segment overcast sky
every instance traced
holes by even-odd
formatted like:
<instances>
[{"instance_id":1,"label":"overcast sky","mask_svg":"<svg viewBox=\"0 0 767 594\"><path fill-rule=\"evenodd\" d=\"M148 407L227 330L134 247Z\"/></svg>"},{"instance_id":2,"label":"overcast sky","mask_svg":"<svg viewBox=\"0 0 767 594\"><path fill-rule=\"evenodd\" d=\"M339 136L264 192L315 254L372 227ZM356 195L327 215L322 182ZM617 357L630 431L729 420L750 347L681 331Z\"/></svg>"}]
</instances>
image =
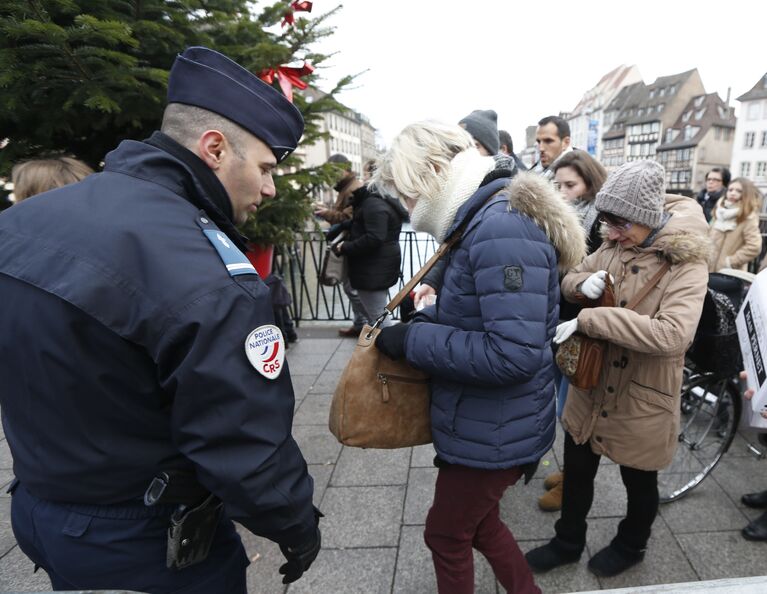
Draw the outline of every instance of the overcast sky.
<instances>
[{"instance_id":1,"label":"overcast sky","mask_svg":"<svg viewBox=\"0 0 767 594\"><path fill-rule=\"evenodd\" d=\"M524 129L544 116L573 109L585 91L594 86L604 74L622 64L637 65L645 83L697 67L707 92L718 92L723 99L731 86L731 104L738 108L735 98L749 90L767 71L767 0L694 1L690 0L645 0L641 2L596 0L547 1L481 0L434 1L412 0L348 0L328 24L335 26L335 33L315 49L337 53L329 60L333 67L317 71L326 80L318 85L328 90L342 75L363 72L353 89L341 94L340 101L368 117L386 144L408 123L429 117L455 123L474 109L496 109L500 128L511 131L516 149L524 146ZM324 0L315 0L313 15L322 14L337 4Z\"/></svg>"}]
</instances>

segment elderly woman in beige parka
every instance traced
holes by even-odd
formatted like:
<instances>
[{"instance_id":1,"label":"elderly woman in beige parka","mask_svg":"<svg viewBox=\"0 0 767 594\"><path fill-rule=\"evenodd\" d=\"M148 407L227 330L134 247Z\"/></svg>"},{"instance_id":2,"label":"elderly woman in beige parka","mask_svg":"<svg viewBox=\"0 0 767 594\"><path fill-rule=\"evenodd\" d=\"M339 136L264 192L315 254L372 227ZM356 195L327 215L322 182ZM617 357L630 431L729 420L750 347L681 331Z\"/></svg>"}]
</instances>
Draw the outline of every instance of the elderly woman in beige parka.
<instances>
[{"instance_id":1,"label":"elderly woman in beige parka","mask_svg":"<svg viewBox=\"0 0 767 594\"><path fill-rule=\"evenodd\" d=\"M680 394L685 353L693 340L707 288L709 245L706 221L696 200L664 193L664 169L653 161L634 161L620 167L610 175L596 198L606 242L563 278L562 291L566 299L575 302L598 298L604 290L606 273L613 278L617 307L584 308L575 320L561 324L554 342L561 342L576 331L608 342L598 386L590 391L570 387L562 421L566 431L564 455L565 475L562 514L556 525L556 537L546 545L529 552L527 558L532 568L541 572L579 559L585 545L586 520L593 498L593 484L602 454L619 464L628 499L626 517L620 523L617 536L588 562L589 570L600 576L614 576L642 560L658 506L657 471L670 464L676 447L679 428ZM670 268L633 311L623 308L648 283L667 261Z\"/></svg>"}]
</instances>

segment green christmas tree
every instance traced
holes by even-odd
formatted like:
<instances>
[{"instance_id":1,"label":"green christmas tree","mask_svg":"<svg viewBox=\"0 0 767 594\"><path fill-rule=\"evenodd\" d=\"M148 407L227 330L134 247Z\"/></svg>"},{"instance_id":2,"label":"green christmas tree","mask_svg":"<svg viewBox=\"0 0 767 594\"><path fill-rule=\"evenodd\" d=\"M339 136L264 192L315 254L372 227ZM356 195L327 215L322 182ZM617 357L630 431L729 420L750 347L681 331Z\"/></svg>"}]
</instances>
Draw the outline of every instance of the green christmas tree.
<instances>
[{"instance_id":1,"label":"green christmas tree","mask_svg":"<svg viewBox=\"0 0 767 594\"><path fill-rule=\"evenodd\" d=\"M0 175L7 175L12 165L21 160L55 154L70 154L98 168L106 153L125 139L144 139L159 127L165 103L168 73L176 54L191 45L203 45L222 52L254 73L303 60L318 68L328 57L311 51L311 45L333 32L325 23L338 7L317 16L293 10L289 2L277 2L260 8L247 0L5 0L0 7L0 141L7 137L9 143L0 152ZM303 169L299 158L293 155L280 165L282 174L276 177L277 197L266 204L242 230L257 243L289 244L309 215L313 189L332 180L335 174L330 167ZM345 77L328 95L308 104L298 92L292 98L307 122L302 144L311 145L321 137L320 124L322 112L341 108L334 97L353 77ZM279 27L286 14L293 14L294 23ZM309 85L316 80L316 73L301 77Z\"/></svg>"}]
</instances>

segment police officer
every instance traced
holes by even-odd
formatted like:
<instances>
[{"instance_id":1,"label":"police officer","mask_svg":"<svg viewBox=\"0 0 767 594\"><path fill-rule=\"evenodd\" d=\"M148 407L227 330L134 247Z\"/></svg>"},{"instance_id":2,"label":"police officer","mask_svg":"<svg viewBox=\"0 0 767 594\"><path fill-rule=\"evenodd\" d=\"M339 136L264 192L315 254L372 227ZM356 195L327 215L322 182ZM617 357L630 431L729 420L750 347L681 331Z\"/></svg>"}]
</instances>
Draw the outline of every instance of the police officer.
<instances>
[{"instance_id":1,"label":"police officer","mask_svg":"<svg viewBox=\"0 0 767 594\"><path fill-rule=\"evenodd\" d=\"M178 56L170 73L167 105L161 129L144 142L125 141L105 158L104 171L75 184L34 197L0 215L0 288L5 304L0 310L0 367L3 425L14 460L12 523L20 548L49 574L54 589L127 589L148 592L223 593L246 592L245 573L248 560L231 520L279 544L287 561L280 569L286 584L299 578L320 551L319 513L312 505L313 483L291 431L294 401L283 336L274 324L268 290L244 255L245 243L234 227L275 193L272 169L296 147L304 128L300 112L278 92L226 57L204 47L191 47Z\"/></svg>"}]
</instances>

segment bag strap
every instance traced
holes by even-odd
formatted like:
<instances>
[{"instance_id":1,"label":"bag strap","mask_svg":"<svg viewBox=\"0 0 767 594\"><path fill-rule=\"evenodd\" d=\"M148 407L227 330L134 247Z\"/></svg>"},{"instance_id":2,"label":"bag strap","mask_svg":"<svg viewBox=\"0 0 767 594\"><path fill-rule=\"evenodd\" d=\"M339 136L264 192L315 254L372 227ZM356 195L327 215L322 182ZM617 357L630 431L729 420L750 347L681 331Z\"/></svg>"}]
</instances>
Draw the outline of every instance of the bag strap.
<instances>
[{"instance_id":1,"label":"bag strap","mask_svg":"<svg viewBox=\"0 0 767 594\"><path fill-rule=\"evenodd\" d=\"M393 314L394 310L402 301L425 276L434 266L460 239L463 231L466 225L464 224L455 231L446 241L441 244L437 250L421 269L406 283L399 293L393 297L386 307L389 314Z\"/></svg>"},{"instance_id":2,"label":"bag strap","mask_svg":"<svg viewBox=\"0 0 767 594\"><path fill-rule=\"evenodd\" d=\"M671 264L667 259L664 264L656 273L645 285L629 302L625 307L625 309L634 309L649 293L658 283L660 280L670 268Z\"/></svg>"}]
</instances>

